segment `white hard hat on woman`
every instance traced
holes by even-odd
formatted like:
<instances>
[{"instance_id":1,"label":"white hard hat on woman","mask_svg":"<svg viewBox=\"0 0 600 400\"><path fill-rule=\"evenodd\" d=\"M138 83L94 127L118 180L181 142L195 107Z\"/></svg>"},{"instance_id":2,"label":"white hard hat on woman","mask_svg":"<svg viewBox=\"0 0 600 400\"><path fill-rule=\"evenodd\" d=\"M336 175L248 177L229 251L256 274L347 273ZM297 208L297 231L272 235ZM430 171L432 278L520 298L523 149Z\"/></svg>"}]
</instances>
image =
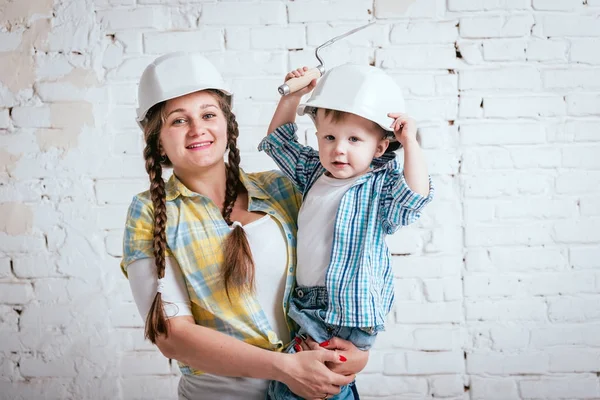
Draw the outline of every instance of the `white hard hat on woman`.
<instances>
[{"instance_id":1,"label":"white hard hat on woman","mask_svg":"<svg viewBox=\"0 0 600 400\"><path fill-rule=\"evenodd\" d=\"M138 89L138 96L137 121L142 129L146 121L147 113L152 106L167 100L206 89L216 89L228 95L231 103L232 92L214 65L200 53L174 52L159 57L146 68L141 77Z\"/></svg>"}]
</instances>

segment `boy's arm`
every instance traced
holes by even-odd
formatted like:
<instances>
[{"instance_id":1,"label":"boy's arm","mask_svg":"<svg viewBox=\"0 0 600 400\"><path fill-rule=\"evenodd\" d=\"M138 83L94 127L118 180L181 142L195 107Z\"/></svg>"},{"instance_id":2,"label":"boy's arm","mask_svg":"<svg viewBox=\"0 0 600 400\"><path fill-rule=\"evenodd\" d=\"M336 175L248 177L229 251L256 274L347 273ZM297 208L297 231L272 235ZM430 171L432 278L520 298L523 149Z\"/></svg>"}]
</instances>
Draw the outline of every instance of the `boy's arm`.
<instances>
[{"instance_id":1,"label":"boy's arm","mask_svg":"<svg viewBox=\"0 0 600 400\"><path fill-rule=\"evenodd\" d=\"M297 128L294 122L297 108L303 94L311 90L315 85L315 79L307 87L286 96L282 96L269 126L269 132L259 145L258 150L263 151L269 155L285 175L290 178L296 187L303 193L310 178L319 164L318 152L310 147L299 144L296 132ZM286 80L294 77L303 75L307 67L302 70L292 71L286 76Z\"/></svg>"},{"instance_id":2,"label":"boy's arm","mask_svg":"<svg viewBox=\"0 0 600 400\"><path fill-rule=\"evenodd\" d=\"M381 195L380 210L380 215L384 230L388 235L394 232L401 226L411 224L420 217L420 210L432 200L434 191L428 174L424 156L416 137L416 122L404 114L389 113L389 117L395 118L393 126L396 138L403 144L404 154L404 171L401 170L397 160L390 161L390 170Z\"/></svg>"},{"instance_id":3,"label":"boy's arm","mask_svg":"<svg viewBox=\"0 0 600 400\"><path fill-rule=\"evenodd\" d=\"M293 93L281 97L268 129L267 135L268 134L275 131L279 127L288 123L294 123L296 118L296 110L300 102L303 95L308 93L316 86L316 80L312 80L309 85ZM287 74L284 81L304 75L304 72L308 70L308 67L302 67Z\"/></svg>"}]
</instances>

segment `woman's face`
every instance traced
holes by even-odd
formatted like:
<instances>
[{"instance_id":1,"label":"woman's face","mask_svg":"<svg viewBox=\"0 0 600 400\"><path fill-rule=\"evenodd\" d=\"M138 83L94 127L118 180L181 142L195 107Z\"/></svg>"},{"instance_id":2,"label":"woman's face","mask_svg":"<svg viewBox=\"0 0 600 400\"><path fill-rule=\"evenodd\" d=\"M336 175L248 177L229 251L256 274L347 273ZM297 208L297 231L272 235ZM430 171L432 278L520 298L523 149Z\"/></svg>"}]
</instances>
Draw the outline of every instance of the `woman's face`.
<instances>
[{"instance_id":1,"label":"woman's face","mask_svg":"<svg viewBox=\"0 0 600 400\"><path fill-rule=\"evenodd\" d=\"M227 145L227 122L224 114L215 95L206 91L200 91L166 101L164 112L165 118L160 134L160 139L162 150L172 163L175 173L189 171L196 171L209 168L217 164L224 162L223 158Z\"/></svg>"}]
</instances>

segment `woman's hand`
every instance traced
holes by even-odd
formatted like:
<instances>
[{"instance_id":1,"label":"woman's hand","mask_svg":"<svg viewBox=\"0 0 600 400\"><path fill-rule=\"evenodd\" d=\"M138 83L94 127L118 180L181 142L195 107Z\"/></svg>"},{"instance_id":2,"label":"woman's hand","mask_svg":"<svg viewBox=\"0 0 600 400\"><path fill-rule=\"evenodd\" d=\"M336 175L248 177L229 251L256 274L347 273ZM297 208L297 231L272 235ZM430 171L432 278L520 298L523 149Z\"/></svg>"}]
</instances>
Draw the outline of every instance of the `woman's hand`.
<instances>
[{"instance_id":1,"label":"woman's hand","mask_svg":"<svg viewBox=\"0 0 600 400\"><path fill-rule=\"evenodd\" d=\"M283 354L281 369L282 375L276 379L286 384L291 391L300 396L306 398L313 399L317 398L321 399L327 396L332 396L340 392L340 387L349 384L355 379L355 375L350 375L346 376L342 374L336 373L329 369L325 364L336 366L344 363L343 358L337 351L320 349L315 351L303 351L293 354Z\"/></svg>"},{"instance_id":2,"label":"woman's hand","mask_svg":"<svg viewBox=\"0 0 600 400\"><path fill-rule=\"evenodd\" d=\"M364 351L359 349L351 342L334 336L331 340L320 344L316 342L309 337L300 344L303 350L334 350L341 354L346 360L346 362L340 363L327 363L326 365L334 372L344 375L355 375L365 368L367 364L369 356L369 351Z\"/></svg>"}]
</instances>

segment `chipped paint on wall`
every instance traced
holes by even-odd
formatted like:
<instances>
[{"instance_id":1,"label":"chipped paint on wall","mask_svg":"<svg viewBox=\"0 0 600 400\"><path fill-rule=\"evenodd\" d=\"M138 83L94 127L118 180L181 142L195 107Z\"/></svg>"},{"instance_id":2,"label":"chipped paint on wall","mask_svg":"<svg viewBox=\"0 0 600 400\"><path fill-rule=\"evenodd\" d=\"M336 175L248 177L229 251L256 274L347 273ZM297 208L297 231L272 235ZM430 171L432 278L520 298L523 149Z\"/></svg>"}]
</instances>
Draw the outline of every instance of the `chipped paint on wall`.
<instances>
[{"instance_id":1,"label":"chipped paint on wall","mask_svg":"<svg viewBox=\"0 0 600 400\"><path fill-rule=\"evenodd\" d=\"M5 172L9 174L11 173L12 169L20 158L20 156L8 152L3 149L0 149L0 173Z\"/></svg>"},{"instance_id":2,"label":"chipped paint on wall","mask_svg":"<svg viewBox=\"0 0 600 400\"><path fill-rule=\"evenodd\" d=\"M78 141L78 137L80 133L80 129L70 128L64 128L60 129L38 129L35 134L38 145L41 151L48 151L53 148L55 148L67 151L72 148L76 147Z\"/></svg>"},{"instance_id":3,"label":"chipped paint on wall","mask_svg":"<svg viewBox=\"0 0 600 400\"><path fill-rule=\"evenodd\" d=\"M0 24L4 25L7 24L23 23L30 19L33 15L51 16L52 11L54 4L54 0L0 0Z\"/></svg>"},{"instance_id":4,"label":"chipped paint on wall","mask_svg":"<svg viewBox=\"0 0 600 400\"><path fill-rule=\"evenodd\" d=\"M11 202L0 204L0 231L14 236L30 233L33 223L33 212L30 206L20 203L14 203Z\"/></svg>"}]
</instances>

